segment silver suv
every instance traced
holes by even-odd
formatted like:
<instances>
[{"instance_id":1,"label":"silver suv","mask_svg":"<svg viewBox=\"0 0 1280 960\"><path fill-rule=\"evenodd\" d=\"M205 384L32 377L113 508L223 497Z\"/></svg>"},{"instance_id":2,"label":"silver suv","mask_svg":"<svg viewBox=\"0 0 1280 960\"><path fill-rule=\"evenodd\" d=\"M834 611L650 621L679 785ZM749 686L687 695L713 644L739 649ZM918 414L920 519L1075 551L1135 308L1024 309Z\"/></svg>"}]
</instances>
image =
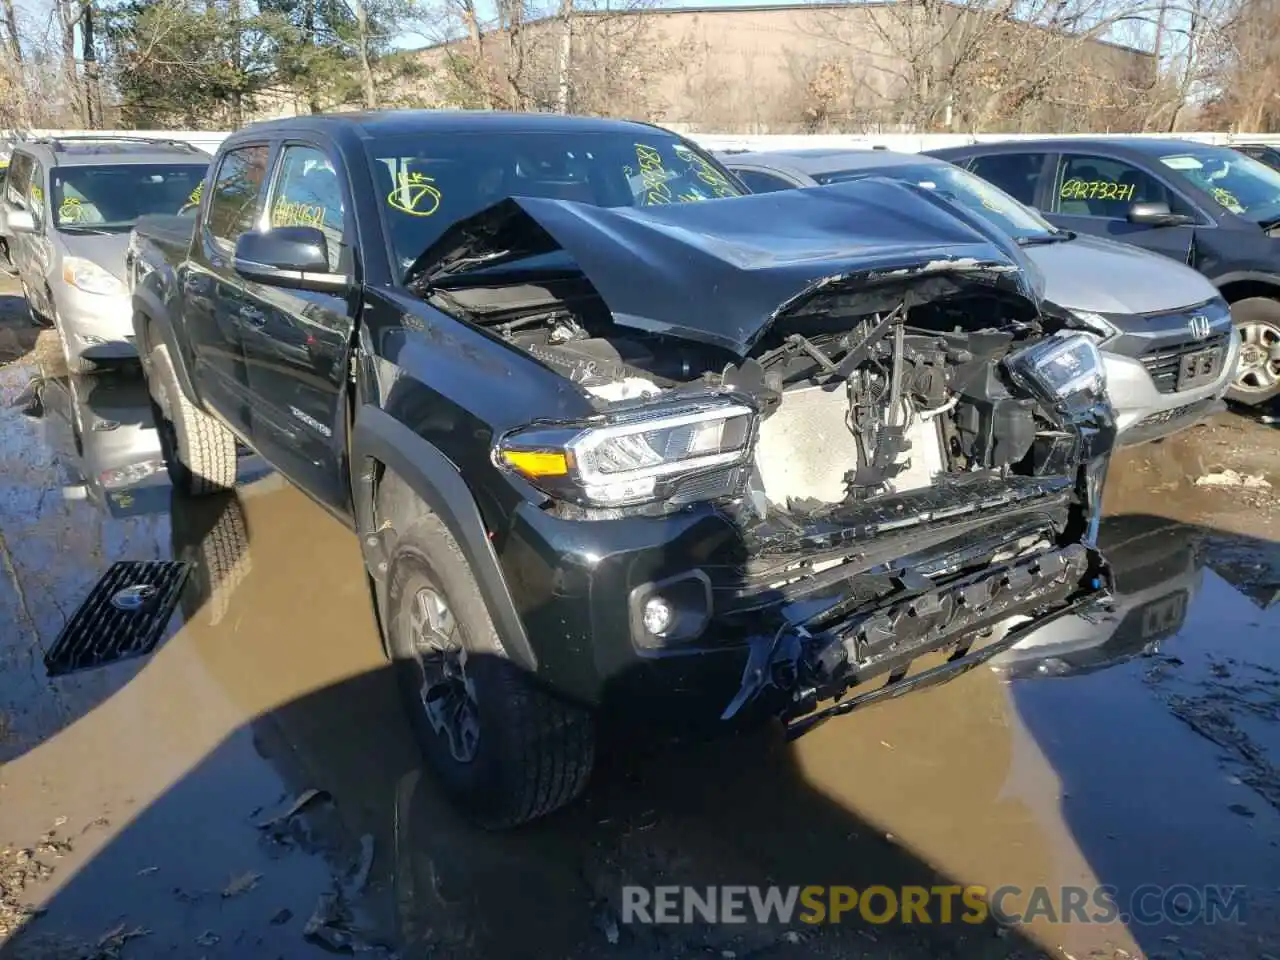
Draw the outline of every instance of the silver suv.
<instances>
[{"instance_id":1,"label":"silver suv","mask_svg":"<svg viewBox=\"0 0 1280 960\"><path fill-rule=\"evenodd\" d=\"M34 322L56 327L71 373L94 371L98 361L134 358L131 299L124 283L124 259L132 227L141 215L178 212L201 188L210 156L192 145L178 141L85 136L27 141L14 146L0 203L0 234L7 242L9 265L20 281Z\"/></svg>"}]
</instances>

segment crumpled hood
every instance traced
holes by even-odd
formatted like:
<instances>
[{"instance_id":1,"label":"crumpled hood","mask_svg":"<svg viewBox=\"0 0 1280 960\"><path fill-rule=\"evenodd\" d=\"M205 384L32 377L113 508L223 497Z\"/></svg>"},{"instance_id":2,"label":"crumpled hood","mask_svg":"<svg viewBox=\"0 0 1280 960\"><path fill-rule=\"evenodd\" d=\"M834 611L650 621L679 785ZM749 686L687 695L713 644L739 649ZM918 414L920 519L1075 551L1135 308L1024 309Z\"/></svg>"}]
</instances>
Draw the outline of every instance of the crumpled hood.
<instances>
[{"instance_id":1,"label":"crumpled hood","mask_svg":"<svg viewBox=\"0 0 1280 960\"><path fill-rule=\"evenodd\" d=\"M68 254L93 262L123 282L125 275L125 257L129 243L129 232L125 231L107 235L64 233L60 234L60 240Z\"/></svg>"},{"instance_id":2,"label":"crumpled hood","mask_svg":"<svg viewBox=\"0 0 1280 960\"><path fill-rule=\"evenodd\" d=\"M419 258L406 279L411 285L438 284L445 278L562 249L573 258L620 325L707 342L744 355L781 312L830 284L876 284L914 273L965 275L995 286L1034 305L1038 300L1033 271L1015 244L955 216L945 202L886 178L867 178L832 186L664 206L607 208L548 198L511 197L453 226Z\"/></svg>"},{"instance_id":3,"label":"crumpled hood","mask_svg":"<svg viewBox=\"0 0 1280 960\"><path fill-rule=\"evenodd\" d=\"M1073 240L1025 248L1027 255L1037 266L1045 281L1044 299L1063 308L1107 314L1147 314L1172 311L1202 303L1219 295L1217 289L1200 273L1167 257L1131 245L1078 234Z\"/></svg>"}]
</instances>

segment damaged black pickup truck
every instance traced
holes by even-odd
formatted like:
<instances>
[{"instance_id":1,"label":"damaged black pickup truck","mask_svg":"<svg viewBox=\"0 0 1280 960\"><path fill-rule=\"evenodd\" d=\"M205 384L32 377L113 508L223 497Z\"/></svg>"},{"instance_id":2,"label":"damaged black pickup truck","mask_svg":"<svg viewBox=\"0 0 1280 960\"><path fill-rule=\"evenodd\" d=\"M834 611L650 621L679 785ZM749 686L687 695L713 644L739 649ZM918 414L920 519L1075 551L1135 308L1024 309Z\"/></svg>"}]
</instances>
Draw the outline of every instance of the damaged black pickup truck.
<instances>
[{"instance_id":1,"label":"damaged black pickup truck","mask_svg":"<svg viewBox=\"0 0 1280 960\"><path fill-rule=\"evenodd\" d=\"M1108 573L1093 538L1114 429L1094 343L1043 318L1016 248L913 187L877 180L751 197L708 155L671 133L644 124L539 115L410 112L307 117L252 126L229 137L212 164L195 216L140 223L128 258L136 332L174 483L195 495L233 486L238 438L359 535L382 634L430 765L468 812L488 826L513 826L570 802L588 780L599 712L617 706L646 726L673 716L729 723L776 715L797 732L861 704L953 676L1108 590Z\"/></svg>"}]
</instances>

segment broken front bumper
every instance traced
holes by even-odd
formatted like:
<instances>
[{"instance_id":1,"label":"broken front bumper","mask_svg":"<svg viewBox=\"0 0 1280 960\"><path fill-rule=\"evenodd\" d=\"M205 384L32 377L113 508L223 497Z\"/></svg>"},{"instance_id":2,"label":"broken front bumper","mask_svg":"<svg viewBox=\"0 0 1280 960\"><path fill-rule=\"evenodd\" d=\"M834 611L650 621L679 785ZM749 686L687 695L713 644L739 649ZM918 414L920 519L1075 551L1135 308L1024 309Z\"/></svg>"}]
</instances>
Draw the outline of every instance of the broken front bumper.
<instances>
[{"instance_id":1,"label":"broken front bumper","mask_svg":"<svg viewBox=\"0 0 1280 960\"><path fill-rule=\"evenodd\" d=\"M955 658L968 656L988 627L1017 614L1039 619L1102 586L1101 559L1088 547L1088 518L1070 478L971 477L930 490L858 503L802 524L752 525L705 505L667 516L580 521L520 507L508 535L494 539L496 552L535 656L537 675L559 693L596 705L616 703L684 720L770 713L797 719L819 702L883 674L899 680L913 660L943 649ZM683 628L663 639L646 633L643 605L657 594L680 610Z\"/></svg>"},{"instance_id":2,"label":"broken front bumper","mask_svg":"<svg viewBox=\"0 0 1280 960\"><path fill-rule=\"evenodd\" d=\"M898 588L884 603L846 615L842 604L780 630L771 642L754 644L739 692L723 713L729 719L756 697L771 694L794 736L828 717L848 713L854 708L948 679L987 660L1023 639L1029 632L1093 599L1103 586L1099 559L1079 543L1060 548L1052 548L938 585L909 567L892 576ZM819 702L841 697L845 692L883 674L889 678L880 688L819 708ZM908 670L922 655L946 651L947 661L908 678ZM998 640L992 637L999 626L1011 627Z\"/></svg>"}]
</instances>

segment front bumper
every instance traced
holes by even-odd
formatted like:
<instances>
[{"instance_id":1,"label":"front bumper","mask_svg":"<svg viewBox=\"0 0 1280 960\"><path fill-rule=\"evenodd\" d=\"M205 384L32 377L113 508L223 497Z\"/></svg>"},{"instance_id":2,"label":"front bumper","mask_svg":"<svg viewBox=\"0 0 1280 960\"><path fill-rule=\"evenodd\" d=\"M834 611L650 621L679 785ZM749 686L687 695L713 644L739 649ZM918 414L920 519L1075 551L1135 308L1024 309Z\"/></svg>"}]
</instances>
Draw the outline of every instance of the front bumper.
<instances>
[{"instance_id":1,"label":"front bumper","mask_svg":"<svg viewBox=\"0 0 1280 960\"><path fill-rule=\"evenodd\" d=\"M1037 620L1082 594L1099 590L1100 557L1061 532L1084 527L1074 485L1064 477L1025 479L974 478L914 495L926 508L914 525L886 498L857 506L825 527L805 531L755 530L706 505L666 517L585 521L562 519L531 506L517 508L510 534L496 545L511 595L534 650L539 678L564 695L595 705L664 700L671 716L712 720L765 713L800 716L815 702L885 674L900 678L915 659L943 649L965 658L976 635L1017 613ZM670 583L705 584L706 616L696 637L667 645L646 634L634 604Z\"/></svg>"},{"instance_id":2,"label":"front bumper","mask_svg":"<svg viewBox=\"0 0 1280 960\"><path fill-rule=\"evenodd\" d=\"M90 360L110 360L135 358L137 353L134 341L132 298L126 293L115 295L88 294L55 277L53 292L58 321L76 354Z\"/></svg>"},{"instance_id":3,"label":"front bumper","mask_svg":"<svg viewBox=\"0 0 1280 960\"><path fill-rule=\"evenodd\" d=\"M1158 390L1148 370L1140 360L1106 351L1105 344L1102 352L1107 380L1107 388L1114 406L1119 446L1129 446L1169 436L1226 407L1222 400L1233 379L1240 348L1239 333L1232 328L1228 337L1226 354L1217 378L1210 383L1193 389L1165 393Z\"/></svg>"}]
</instances>

